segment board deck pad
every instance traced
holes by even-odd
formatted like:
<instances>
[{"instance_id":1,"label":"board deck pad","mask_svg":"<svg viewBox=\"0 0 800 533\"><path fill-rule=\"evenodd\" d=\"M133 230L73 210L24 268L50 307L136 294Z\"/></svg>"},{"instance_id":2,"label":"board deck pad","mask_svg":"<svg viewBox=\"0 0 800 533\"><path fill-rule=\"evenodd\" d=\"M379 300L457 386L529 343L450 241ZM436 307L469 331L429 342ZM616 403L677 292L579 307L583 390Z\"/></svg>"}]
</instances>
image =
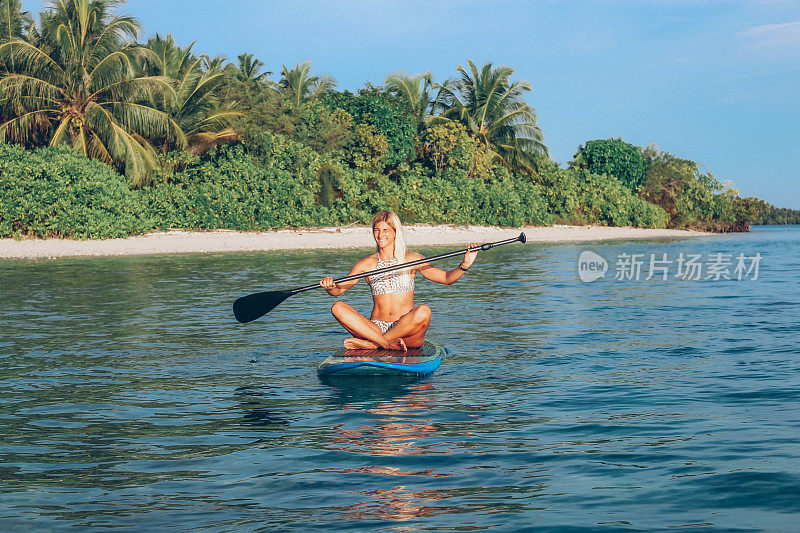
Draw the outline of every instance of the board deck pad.
<instances>
[{"instance_id":1,"label":"board deck pad","mask_svg":"<svg viewBox=\"0 0 800 533\"><path fill-rule=\"evenodd\" d=\"M416 348L411 348L406 352L382 349L368 350L355 350L341 349L323 361L318 368L318 375L342 374L351 375L370 375L407 374L424 375L432 372L439 366L446 355L446 349L432 341L425 341L422 347Z\"/></svg>"}]
</instances>

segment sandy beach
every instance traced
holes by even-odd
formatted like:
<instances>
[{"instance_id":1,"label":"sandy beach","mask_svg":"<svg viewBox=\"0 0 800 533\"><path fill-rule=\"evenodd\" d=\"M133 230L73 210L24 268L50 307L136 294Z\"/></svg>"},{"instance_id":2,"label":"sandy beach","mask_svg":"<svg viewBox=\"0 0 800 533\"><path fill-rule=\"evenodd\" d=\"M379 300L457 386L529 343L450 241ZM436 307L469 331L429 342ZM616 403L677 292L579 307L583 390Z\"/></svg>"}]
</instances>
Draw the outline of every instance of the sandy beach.
<instances>
[{"instance_id":1,"label":"sandy beach","mask_svg":"<svg viewBox=\"0 0 800 533\"><path fill-rule=\"evenodd\" d=\"M298 249L351 248L370 248L375 245L368 227L362 226L350 226L342 228L317 228L284 230L257 233L222 230L203 232L172 231L158 232L122 239L84 241L64 239L0 239L0 259L54 258L76 256L109 256L259 251ZM495 241L515 236L524 231L529 242L571 242L663 238L684 238L710 234L702 232L664 229L649 229L594 226L568 226L505 228L478 226L408 225L405 229L409 246L458 244Z\"/></svg>"}]
</instances>

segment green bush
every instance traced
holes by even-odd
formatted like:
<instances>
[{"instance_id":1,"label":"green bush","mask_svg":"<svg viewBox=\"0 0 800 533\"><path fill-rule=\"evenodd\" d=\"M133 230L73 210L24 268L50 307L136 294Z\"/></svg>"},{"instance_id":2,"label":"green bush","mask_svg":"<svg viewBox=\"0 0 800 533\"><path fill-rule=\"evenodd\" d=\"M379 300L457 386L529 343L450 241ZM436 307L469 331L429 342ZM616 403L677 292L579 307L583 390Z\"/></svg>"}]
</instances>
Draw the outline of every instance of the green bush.
<instances>
[{"instance_id":1,"label":"green bush","mask_svg":"<svg viewBox=\"0 0 800 533\"><path fill-rule=\"evenodd\" d=\"M666 227L668 219L665 210L638 197L617 178L604 174L596 174L585 170L563 169L553 162L540 168L540 173L535 179L542 187L544 197L548 204L548 210L557 222L573 224L595 224L617 226Z\"/></svg>"},{"instance_id":2,"label":"green bush","mask_svg":"<svg viewBox=\"0 0 800 533\"><path fill-rule=\"evenodd\" d=\"M158 226L191 229L210 229L265 230L278 227L315 225L321 220L330 220L325 215L327 208L317 204L319 185L315 172L319 165L304 166L304 172L296 172L298 162L309 163L303 156L308 154L294 152L283 145L292 141L276 139L275 153L282 152L292 156L268 158L275 164L266 166L259 164L245 152L245 145L231 145L214 149L200 159L198 164L174 175L172 181L141 189L142 202L158 221Z\"/></svg>"},{"instance_id":3,"label":"green bush","mask_svg":"<svg viewBox=\"0 0 800 533\"><path fill-rule=\"evenodd\" d=\"M400 174L399 205L398 213L404 221L413 222L515 226L527 224L549 224L551 219L546 209L547 205L540 193L538 186L525 179L521 180L503 168L495 169L486 182L471 177L466 169L449 169L442 173L434 173L419 164Z\"/></svg>"},{"instance_id":4,"label":"green bush","mask_svg":"<svg viewBox=\"0 0 800 533\"><path fill-rule=\"evenodd\" d=\"M630 189L637 190L643 182L645 174L645 163L639 147L625 142L620 139L602 139L588 141L582 146L578 150L570 164L570 168L583 169L596 174L604 174L616 177Z\"/></svg>"},{"instance_id":5,"label":"green bush","mask_svg":"<svg viewBox=\"0 0 800 533\"><path fill-rule=\"evenodd\" d=\"M464 126L457 122L446 122L428 127L422 139L424 150L424 159L432 169L440 173L448 169L462 169L467 170L470 177L476 177L483 180L487 179L494 165L485 145L469 134Z\"/></svg>"},{"instance_id":6,"label":"green bush","mask_svg":"<svg viewBox=\"0 0 800 533\"><path fill-rule=\"evenodd\" d=\"M397 211L405 222L496 225L500 226L541 225L564 222L664 227L666 219L665 211L635 196L616 178L583 171L561 169L555 164L544 165L536 180L509 172L505 167L481 167L478 173L465 161L445 164L439 173L425 162L400 165L391 177L367 168L354 168L336 151L324 155L286 137L250 130L241 143L214 148L199 158L176 152L163 157L160 179L154 184L132 191L120 174L65 147L28 152L16 146L0 145L0 201L3 207L0 223L1 235L67 236L81 238L120 237L153 229L225 229L262 231L276 228L369 223L376 210L391 209Z\"/></svg>"},{"instance_id":7,"label":"green bush","mask_svg":"<svg viewBox=\"0 0 800 533\"><path fill-rule=\"evenodd\" d=\"M369 85L355 94L348 91L340 92L332 92L322 97L322 103L329 108L332 112L338 109L344 110L351 115L355 124L365 124L373 126L376 132L384 137L388 144L387 165L394 167L412 158L415 152L414 145L414 138L417 132L416 119L403 102L378 88Z\"/></svg>"},{"instance_id":8,"label":"green bush","mask_svg":"<svg viewBox=\"0 0 800 533\"><path fill-rule=\"evenodd\" d=\"M614 225L636 225L664 228L666 216L663 210L637 197L616 178L582 171L564 170L552 164L543 171L547 183L536 183L527 178L511 173L504 167L483 170L481 178L470 174L467 165L454 165L439 173L422 164L400 167L391 179L385 175L365 169L350 168L327 156L322 156L299 144L279 136L261 134L247 138L243 147L217 148L203 158L203 163L181 178L189 208L182 211L196 214L184 227L229 227L233 229L266 229L285 226L359 223L368 223L375 211L386 209L396 210L405 222L501 225L550 224L555 220ZM204 194L191 193L195 188Z\"/></svg>"},{"instance_id":9,"label":"green bush","mask_svg":"<svg viewBox=\"0 0 800 533\"><path fill-rule=\"evenodd\" d=\"M736 215L734 211L735 201L738 197L738 191L724 186L710 173L700 171L699 164L693 161L677 157L667 152L657 152L647 149L646 154L647 172L640 194L646 200L664 208L668 217L667 227L724 230L735 222Z\"/></svg>"},{"instance_id":10,"label":"green bush","mask_svg":"<svg viewBox=\"0 0 800 533\"><path fill-rule=\"evenodd\" d=\"M381 172L384 170L387 158L388 144L384 136L375 132L375 128L370 125L360 124L355 126L353 133L345 147L345 161L354 167L362 170L366 170L374 172Z\"/></svg>"},{"instance_id":11,"label":"green bush","mask_svg":"<svg viewBox=\"0 0 800 533\"><path fill-rule=\"evenodd\" d=\"M28 235L40 237L99 238L123 237L149 230L152 222L143 213L136 194L131 191L124 177L105 164L88 159L77 152L65 147L45 148L30 152L18 146L0 143L0 237L17 237Z\"/></svg>"}]
</instances>

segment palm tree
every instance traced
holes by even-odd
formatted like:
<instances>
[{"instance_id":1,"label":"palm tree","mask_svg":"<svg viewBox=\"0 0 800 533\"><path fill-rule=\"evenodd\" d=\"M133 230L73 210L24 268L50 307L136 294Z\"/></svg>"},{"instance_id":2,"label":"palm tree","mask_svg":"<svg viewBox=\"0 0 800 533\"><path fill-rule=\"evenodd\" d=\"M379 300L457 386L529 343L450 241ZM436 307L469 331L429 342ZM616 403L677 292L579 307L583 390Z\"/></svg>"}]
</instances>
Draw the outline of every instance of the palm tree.
<instances>
[{"instance_id":1,"label":"palm tree","mask_svg":"<svg viewBox=\"0 0 800 533\"><path fill-rule=\"evenodd\" d=\"M261 61L254 58L254 53L243 53L238 56L238 66L237 79L244 82L258 82L272 74L271 70L260 74L258 73L265 64Z\"/></svg>"},{"instance_id":2,"label":"palm tree","mask_svg":"<svg viewBox=\"0 0 800 533\"><path fill-rule=\"evenodd\" d=\"M31 43L15 37L0 46L0 60L14 68L0 79L3 114L12 117L0 124L0 140L11 140L22 143L36 141L38 135L50 145L70 145L88 156L108 163L123 171L135 186L145 181L157 165L157 154L148 139L167 139L179 145L187 142L181 128L164 112L150 104L157 96L173 92L165 77L136 74L136 63L147 57L153 60L153 52L132 43L142 29L140 23L132 17L111 13L119 0L52 0L48 9L40 14L41 31Z\"/></svg>"},{"instance_id":3,"label":"palm tree","mask_svg":"<svg viewBox=\"0 0 800 533\"><path fill-rule=\"evenodd\" d=\"M231 126L232 122L243 114L231 104L221 105L217 93L228 77L216 68L205 70L202 65L211 61L206 57L196 57L191 52L194 42L184 49L175 45L174 39L170 33L164 38L157 34L144 45L157 57L157 61L146 63L147 75L170 78L174 92L158 98L156 106L162 111L166 113L181 131L182 135L173 144L164 139L162 143L162 151L187 148L194 153L199 153L216 144L236 139L238 136ZM186 139L186 144L179 144L179 139Z\"/></svg>"},{"instance_id":4,"label":"palm tree","mask_svg":"<svg viewBox=\"0 0 800 533\"><path fill-rule=\"evenodd\" d=\"M468 61L469 71L459 64L457 69L461 78L449 83L437 84L440 94L436 97L444 109L443 117L450 120L459 121L499 159L511 168L531 172L536 166L536 156L549 156L548 148L543 144L543 133L537 122L535 109L523 101L523 94L533 89L526 80L509 81L514 69L506 66L493 67L491 63L487 63L479 70L472 61Z\"/></svg>"},{"instance_id":5,"label":"palm tree","mask_svg":"<svg viewBox=\"0 0 800 533\"><path fill-rule=\"evenodd\" d=\"M33 25L33 20L28 12L22 12L22 4L21 0L0 0L0 45L13 39L25 39Z\"/></svg>"},{"instance_id":6,"label":"palm tree","mask_svg":"<svg viewBox=\"0 0 800 533\"><path fill-rule=\"evenodd\" d=\"M305 61L298 64L290 70L283 64L282 78L278 83L281 92L288 96L293 104L298 107L304 102L310 103L323 94L334 89L336 85L335 81L330 75L316 76L310 76L311 61Z\"/></svg>"},{"instance_id":7,"label":"palm tree","mask_svg":"<svg viewBox=\"0 0 800 533\"><path fill-rule=\"evenodd\" d=\"M224 68L226 62L228 61L226 57L221 55L218 55L211 59L208 55L202 55L203 63L206 70L222 71Z\"/></svg>"},{"instance_id":8,"label":"palm tree","mask_svg":"<svg viewBox=\"0 0 800 533\"><path fill-rule=\"evenodd\" d=\"M0 45L12 40L19 39L26 40L32 26L32 20L28 12L22 12L21 0L0 0ZM15 68L13 62L0 61L0 76L4 76ZM0 124L14 117L6 107L0 107ZM4 99L0 89L0 102Z\"/></svg>"},{"instance_id":9,"label":"palm tree","mask_svg":"<svg viewBox=\"0 0 800 533\"><path fill-rule=\"evenodd\" d=\"M435 102L432 98L432 92L434 85L432 74L428 72L411 75L404 72L391 73L385 80L384 84L388 92L404 101L415 118L417 131L421 131L433 116L433 107Z\"/></svg>"}]
</instances>

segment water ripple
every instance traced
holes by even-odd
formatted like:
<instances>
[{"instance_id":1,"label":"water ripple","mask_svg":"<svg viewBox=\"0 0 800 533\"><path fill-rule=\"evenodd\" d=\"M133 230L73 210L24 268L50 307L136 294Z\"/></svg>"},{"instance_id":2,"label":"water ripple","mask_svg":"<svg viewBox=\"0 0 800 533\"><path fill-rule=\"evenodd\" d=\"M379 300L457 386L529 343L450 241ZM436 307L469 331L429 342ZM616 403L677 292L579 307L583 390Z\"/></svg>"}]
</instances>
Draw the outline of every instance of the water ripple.
<instances>
[{"instance_id":1,"label":"water ripple","mask_svg":"<svg viewBox=\"0 0 800 533\"><path fill-rule=\"evenodd\" d=\"M579 244L501 247L484 253L468 278L451 288L420 281L416 298L435 309L430 335L449 347L452 355L434 375L420 380L318 380L314 366L345 337L328 314L331 301L320 294L299 295L256 323L241 326L230 320L230 303L235 297L264 288L289 288L347 268L362 254L359 250L3 262L0 283L0 420L1 524L5 530L89 528L114 528L307 531L522 530L551 531L790 531L800 510L797 437L800 391L798 266L800 230L758 227L752 234L693 240L593 244L591 249L609 259L621 253L762 253L766 262L758 282L579 282L576 272ZM346 298L360 310L369 310L369 293L361 283Z\"/></svg>"}]
</instances>

